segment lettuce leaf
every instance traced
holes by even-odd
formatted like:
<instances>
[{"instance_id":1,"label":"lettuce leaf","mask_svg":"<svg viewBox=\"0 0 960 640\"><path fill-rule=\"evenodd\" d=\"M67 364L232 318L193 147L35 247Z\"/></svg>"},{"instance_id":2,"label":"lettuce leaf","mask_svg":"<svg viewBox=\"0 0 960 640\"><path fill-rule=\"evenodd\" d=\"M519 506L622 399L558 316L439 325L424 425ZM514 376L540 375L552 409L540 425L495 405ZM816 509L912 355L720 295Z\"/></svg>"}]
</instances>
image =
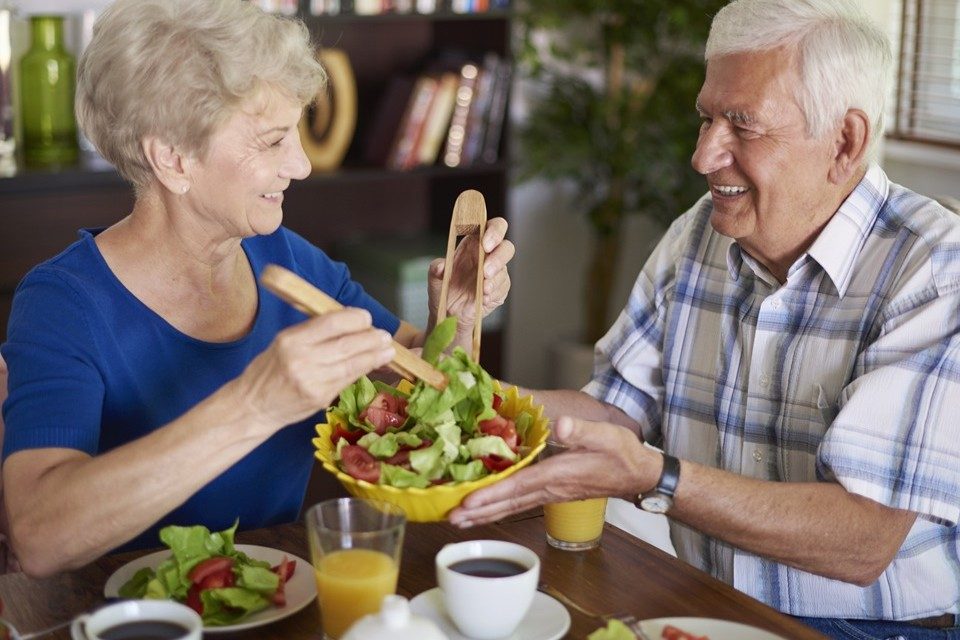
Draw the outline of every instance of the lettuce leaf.
<instances>
[{"instance_id":1,"label":"lettuce leaf","mask_svg":"<svg viewBox=\"0 0 960 640\"><path fill-rule=\"evenodd\" d=\"M381 482L399 488L413 487L420 488L427 488L430 484L430 479L423 475L398 466L383 463L381 466Z\"/></svg>"},{"instance_id":2,"label":"lettuce leaf","mask_svg":"<svg viewBox=\"0 0 960 640\"><path fill-rule=\"evenodd\" d=\"M435 326L434 330L428 335L424 343L421 356L425 360L436 367L440 356L443 352L452 342L456 335L457 318L450 316Z\"/></svg>"},{"instance_id":3,"label":"lettuce leaf","mask_svg":"<svg viewBox=\"0 0 960 640\"><path fill-rule=\"evenodd\" d=\"M188 573L199 563L211 557L224 556L234 558L235 587L203 590L199 595L204 606L202 617L205 625L212 626L231 624L250 614L270 606L272 597L279 587L279 576L272 571L268 562L251 558L235 548L234 537L238 524L236 520L231 527L219 532L211 532L204 526L181 527L177 526L164 527L159 534L161 541L169 547L172 555L154 569L144 568L136 572L119 590L121 597L134 598L185 600L191 584Z\"/></svg>"},{"instance_id":4,"label":"lettuce leaf","mask_svg":"<svg viewBox=\"0 0 960 640\"><path fill-rule=\"evenodd\" d=\"M404 447L411 448L409 468L381 463L380 483L399 487L425 487L438 480L460 482L474 480L490 473L478 458L489 454L515 461L519 458L500 436L482 434L478 423L495 417L497 413L493 407L494 385L492 378L458 346L446 357L440 358L455 336L456 318L448 318L435 329L424 343L423 358L434 365L447 377L448 385L441 391L419 380L409 394L404 394L392 387L362 377L343 391L336 406L329 410L344 422L367 430L357 443L382 462ZM378 435L371 426L358 418L378 390L405 398L408 418L400 430ZM514 420L521 443L526 440L535 418L523 411ZM340 439L334 459L341 460L340 454L347 441ZM423 439L432 442L430 447L415 449Z\"/></svg>"},{"instance_id":5,"label":"lettuce leaf","mask_svg":"<svg viewBox=\"0 0 960 640\"><path fill-rule=\"evenodd\" d=\"M636 635L621 621L614 619L608 621L607 626L596 630L587 636L587 640L636 640Z\"/></svg>"},{"instance_id":6,"label":"lettuce leaf","mask_svg":"<svg viewBox=\"0 0 960 640\"><path fill-rule=\"evenodd\" d=\"M483 436L469 440L465 445L472 458L479 458L490 455L496 455L502 458L514 461L518 460L518 455L514 453L502 438L498 436Z\"/></svg>"},{"instance_id":7,"label":"lettuce leaf","mask_svg":"<svg viewBox=\"0 0 960 640\"><path fill-rule=\"evenodd\" d=\"M220 626L232 624L247 616L270 606L270 600L259 593L245 588L235 587L225 587L227 588L209 589L200 592L200 598L203 605L203 621L205 626Z\"/></svg>"}]
</instances>

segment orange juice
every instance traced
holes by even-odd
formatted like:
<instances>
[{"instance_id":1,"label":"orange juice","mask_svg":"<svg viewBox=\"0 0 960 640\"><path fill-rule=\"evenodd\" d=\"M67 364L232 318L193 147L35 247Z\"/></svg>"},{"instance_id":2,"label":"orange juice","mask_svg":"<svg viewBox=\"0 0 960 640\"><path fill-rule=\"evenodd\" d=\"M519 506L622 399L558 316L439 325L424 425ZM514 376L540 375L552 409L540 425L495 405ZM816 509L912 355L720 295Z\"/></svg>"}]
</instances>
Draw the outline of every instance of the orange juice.
<instances>
[{"instance_id":1,"label":"orange juice","mask_svg":"<svg viewBox=\"0 0 960 640\"><path fill-rule=\"evenodd\" d=\"M393 558L382 552L365 549L348 549L333 552L321 558L315 568L318 596L325 634L334 638L340 638L352 624L364 615L379 612L384 596L395 593L398 576L398 567Z\"/></svg>"},{"instance_id":2,"label":"orange juice","mask_svg":"<svg viewBox=\"0 0 960 640\"><path fill-rule=\"evenodd\" d=\"M603 529L607 498L597 498L570 502L544 504L544 509L546 530L549 537L561 543L571 543L563 548L589 548L597 545Z\"/></svg>"}]
</instances>

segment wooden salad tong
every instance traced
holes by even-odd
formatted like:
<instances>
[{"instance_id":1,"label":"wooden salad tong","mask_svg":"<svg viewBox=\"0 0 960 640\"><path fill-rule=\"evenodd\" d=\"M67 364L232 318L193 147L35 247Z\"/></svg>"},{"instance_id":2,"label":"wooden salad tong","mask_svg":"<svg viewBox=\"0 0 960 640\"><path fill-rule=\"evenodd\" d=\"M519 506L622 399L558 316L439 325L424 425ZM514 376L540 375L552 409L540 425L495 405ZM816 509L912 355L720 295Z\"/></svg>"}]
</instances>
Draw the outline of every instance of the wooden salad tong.
<instances>
[{"instance_id":1,"label":"wooden salad tong","mask_svg":"<svg viewBox=\"0 0 960 640\"><path fill-rule=\"evenodd\" d=\"M475 295L475 317L472 346L472 360L479 363L481 333L483 313L483 273L485 254L482 243L487 221L487 214L484 197L478 190L466 190L461 193L455 202L449 231L444 270L437 313L437 323L443 322L447 315L447 301L457 237L477 233L478 237L477 273Z\"/></svg>"},{"instance_id":2,"label":"wooden salad tong","mask_svg":"<svg viewBox=\"0 0 960 640\"><path fill-rule=\"evenodd\" d=\"M320 315L341 309L344 306L298 275L278 265L270 264L265 267L260 277L260 281L265 287L296 308L310 315ZM401 344L393 341L396 355L389 365L391 369L403 377L410 380L421 379L433 387L442 390L447 386L448 381L444 374Z\"/></svg>"}]
</instances>

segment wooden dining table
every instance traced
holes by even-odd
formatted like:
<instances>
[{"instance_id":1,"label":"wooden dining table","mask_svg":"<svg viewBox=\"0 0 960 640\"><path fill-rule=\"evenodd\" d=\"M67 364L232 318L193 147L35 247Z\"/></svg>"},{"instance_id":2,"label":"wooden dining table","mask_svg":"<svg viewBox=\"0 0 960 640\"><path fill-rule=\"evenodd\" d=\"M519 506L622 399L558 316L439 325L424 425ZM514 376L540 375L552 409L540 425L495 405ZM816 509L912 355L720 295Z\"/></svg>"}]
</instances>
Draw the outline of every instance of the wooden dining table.
<instances>
[{"instance_id":1,"label":"wooden dining table","mask_svg":"<svg viewBox=\"0 0 960 640\"><path fill-rule=\"evenodd\" d=\"M602 625L600 620L584 613L628 613L640 619L681 616L707 617L739 622L766 629L785 638L801 640L824 638L820 634L699 570L613 526L606 525L599 548L578 552L558 550L546 544L542 511L519 515L503 522L461 530L447 523L407 523L398 592L409 599L436 586L434 559L438 550L448 543L473 539L496 539L517 542L535 551L541 559L541 581L577 606L567 606L572 620L567 638L582 639ZM104 557L80 569L43 579L34 579L21 574L0 575L0 596L4 604L3 616L22 633L44 629L104 604L103 586L110 575L126 563L147 552L129 552ZM204 634L209 638L320 640L320 610L315 601L302 610L268 625L234 633ZM304 524L293 523L238 533L237 542L271 547L309 560ZM70 638L68 630L62 628L51 633L48 638Z\"/></svg>"}]
</instances>

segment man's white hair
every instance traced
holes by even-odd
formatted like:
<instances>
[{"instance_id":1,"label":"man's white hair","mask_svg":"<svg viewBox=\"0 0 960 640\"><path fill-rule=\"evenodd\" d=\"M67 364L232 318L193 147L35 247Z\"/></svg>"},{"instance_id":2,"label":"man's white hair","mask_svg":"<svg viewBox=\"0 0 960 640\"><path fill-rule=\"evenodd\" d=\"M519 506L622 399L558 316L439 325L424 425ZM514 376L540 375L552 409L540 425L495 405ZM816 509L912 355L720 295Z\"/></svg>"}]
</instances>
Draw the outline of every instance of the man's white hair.
<instances>
[{"instance_id":1,"label":"man's white hair","mask_svg":"<svg viewBox=\"0 0 960 640\"><path fill-rule=\"evenodd\" d=\"M849 109L856 108L864 111L872 124L867 157L873 159L884 128L884 110L892 64L892 55L888 38L853 0L735 0L718 12L713 21L705 51L706 61L729 54L789 47L795 52L800 83L796 90L796 99L805 117L808 135L818 139L839 123Z\"/></svg>"}]
</instances>

